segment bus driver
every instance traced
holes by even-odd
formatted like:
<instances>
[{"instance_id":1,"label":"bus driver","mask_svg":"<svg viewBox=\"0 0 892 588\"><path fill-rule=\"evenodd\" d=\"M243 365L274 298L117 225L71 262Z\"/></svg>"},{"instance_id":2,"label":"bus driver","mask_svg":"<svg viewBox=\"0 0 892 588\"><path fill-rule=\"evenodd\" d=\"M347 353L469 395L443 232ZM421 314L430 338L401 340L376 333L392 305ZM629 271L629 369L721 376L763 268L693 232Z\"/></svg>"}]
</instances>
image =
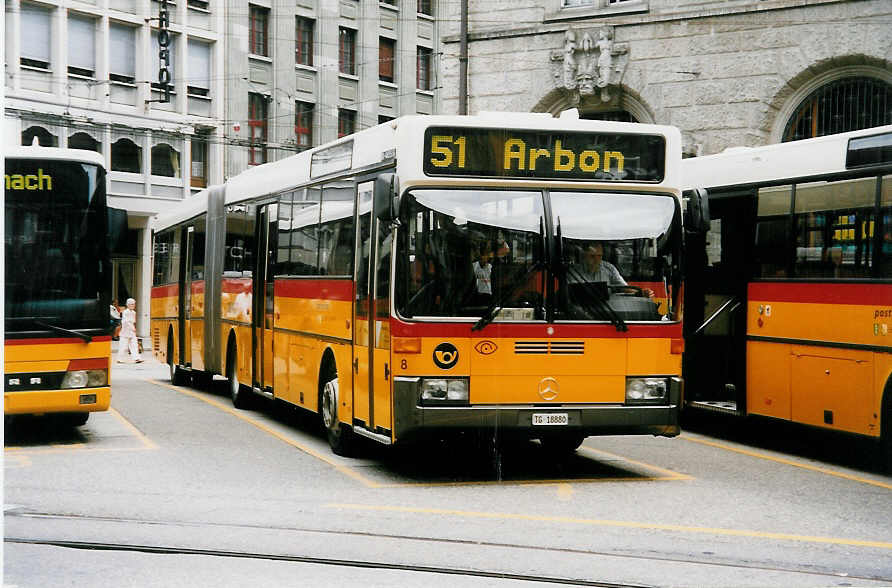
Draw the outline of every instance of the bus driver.
<instances>
[{"instance_id":1,"label":"bus driver","mask_svg":"<svg viewBox=\"0 0 892 588\"><path fill-rule=\"evenodd\" d=\"M595 242L583 248L582 263L571 265L568 275L570 283L587 283L602 282L610 286L626 286L627 283L614 265L603 259L604 248L602 243ZM655 293L650 289L644 288L640 290L640 295L652 298ZM624 291L630 293L639 291L630 287Z\"/></svg>"}]
</instances>

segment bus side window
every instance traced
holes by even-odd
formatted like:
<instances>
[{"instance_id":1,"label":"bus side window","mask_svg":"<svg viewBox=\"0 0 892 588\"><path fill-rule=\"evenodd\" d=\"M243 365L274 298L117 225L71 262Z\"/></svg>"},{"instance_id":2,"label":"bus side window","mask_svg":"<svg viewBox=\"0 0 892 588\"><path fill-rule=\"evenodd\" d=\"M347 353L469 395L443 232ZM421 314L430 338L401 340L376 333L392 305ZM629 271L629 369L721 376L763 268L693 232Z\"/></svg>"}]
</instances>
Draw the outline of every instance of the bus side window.
<instances>
[{"instance_id":1,"label":"bus side window","mask_svg":"<svg viewBox=\"0 0 892 588\"><path fill-rule=\"evenodd\" d=\"M353 272L353 244L354 236L353 213L353 185L351 181L338 181L324 186L322 200L322 215L320 229L320 271L326 275L339 276L350 276Z\"/></svg>"}]
</instances>

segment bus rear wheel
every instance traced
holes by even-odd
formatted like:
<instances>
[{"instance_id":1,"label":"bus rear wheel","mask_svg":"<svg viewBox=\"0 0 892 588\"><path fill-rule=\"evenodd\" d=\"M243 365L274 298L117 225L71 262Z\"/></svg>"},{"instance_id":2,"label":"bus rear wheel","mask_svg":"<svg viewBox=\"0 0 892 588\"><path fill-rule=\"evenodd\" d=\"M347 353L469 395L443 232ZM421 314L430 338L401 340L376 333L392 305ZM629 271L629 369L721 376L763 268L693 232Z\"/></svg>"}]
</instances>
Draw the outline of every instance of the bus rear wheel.
<instances>
[{"instance_id":1,"label":"bus rear wheel","mask_svg":"<svg viewBox=\"0 0 892 588\"><path fill-rule=\"evenodd\" d=\"M240 409L247 409L251 408L252 392L239 382L237 364L237 348L234 342L229 345L227 353L226 368L226 374L229 394L234 407Z\"/></svg>"},{"instance_id":2,"label":"bus rear wheel","mask_svg":"<svg viewBox=\"0 0 892 588\"><path fill-rule=\"evenodd\" d=\"M188 379L184 369L177 364L174 358L174 350L172 332L168 335L167 355L167 359L171 384L176 385L184 385Z\"/></svg>"},{"instance_id":3,"label":"bus rear wheel","mask_svg":"<svg viewBox=\"0 0 892 588\"><path fill-rule=\"evenodd\" d=\"M882 409L881 432L881 440L880 438L881 449L880 453L883 467L887 473L892 474L892 381L886 387L884 394Z\"/></svg>"},{"instance_id":4,"label":"bus rear wheel","mask_svg":"<svg viewBox=\"0 0 892 588\"><path fill-rule=\"evenodd\" d=\"M322 422L330 447L335 454L343 456L351 456L354 452L355 441L354 434L351 428L340 421L338 417L339 388L336 370L328 367L323 373L320 384L319 407Z\"/></svg>"}]
</instances>

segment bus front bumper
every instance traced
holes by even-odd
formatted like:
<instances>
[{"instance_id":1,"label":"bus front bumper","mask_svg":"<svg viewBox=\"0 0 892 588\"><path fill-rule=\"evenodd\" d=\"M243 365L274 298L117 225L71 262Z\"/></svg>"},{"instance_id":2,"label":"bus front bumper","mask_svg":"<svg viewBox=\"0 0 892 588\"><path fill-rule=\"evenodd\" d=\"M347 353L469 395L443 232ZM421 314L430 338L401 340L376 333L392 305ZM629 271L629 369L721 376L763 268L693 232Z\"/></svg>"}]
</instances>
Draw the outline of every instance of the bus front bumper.
<instances>
[{"instance_id":1,"label":"bus front bumper","mask_svg":"<svg viewBox=\"0 0 892 588\"><path fill-rule=\"evenodd\" d=\"M37 414L68 412L88 412L105 411L110 407L111 393L110 387L86 388L49 390L4 392L4 415Z\"/></svg>"},{"instance_id":2,"label":"bus front bumper","mask_svg":"<svg viewBox=\"0 0 892 588\"><path fill-rule=\"evenodd\" d=\"M419 405L417 385L414 378L394 378L394 439L404 440L427 433L446 433L464 430L481 430L498 428L504 431L531 438L560 434L569 434L586 436L609 435L649 435L673 437L680 433L679 417L681 402L681 380L676 378L670 387L669 403L661 405L590 404L427 406ZM563 415L558 420L567 422L559 425L542 425L533 423L543 420L541 415Z\"/></svg>"}]
</instances>

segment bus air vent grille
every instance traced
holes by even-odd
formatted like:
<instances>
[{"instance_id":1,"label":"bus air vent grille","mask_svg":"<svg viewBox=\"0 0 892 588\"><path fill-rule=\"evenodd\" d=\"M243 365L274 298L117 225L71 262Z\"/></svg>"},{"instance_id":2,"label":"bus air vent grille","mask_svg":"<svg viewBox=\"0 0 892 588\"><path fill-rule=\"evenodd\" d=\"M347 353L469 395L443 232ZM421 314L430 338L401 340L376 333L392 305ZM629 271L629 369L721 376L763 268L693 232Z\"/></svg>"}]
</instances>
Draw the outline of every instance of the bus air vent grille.
<instances>
[{"instance_id":1,"label":"bus air vent grille","mask_svg":"<svg viewBox=\"0 0 892 588\"><path fill-rule=\"evenodd\" d=\"M571 355L580 355L584 354L585 348L584 341L517 341L514 345L515 354L537 354L544 355L548 354Z\"/></svg>"}]
</instances>

